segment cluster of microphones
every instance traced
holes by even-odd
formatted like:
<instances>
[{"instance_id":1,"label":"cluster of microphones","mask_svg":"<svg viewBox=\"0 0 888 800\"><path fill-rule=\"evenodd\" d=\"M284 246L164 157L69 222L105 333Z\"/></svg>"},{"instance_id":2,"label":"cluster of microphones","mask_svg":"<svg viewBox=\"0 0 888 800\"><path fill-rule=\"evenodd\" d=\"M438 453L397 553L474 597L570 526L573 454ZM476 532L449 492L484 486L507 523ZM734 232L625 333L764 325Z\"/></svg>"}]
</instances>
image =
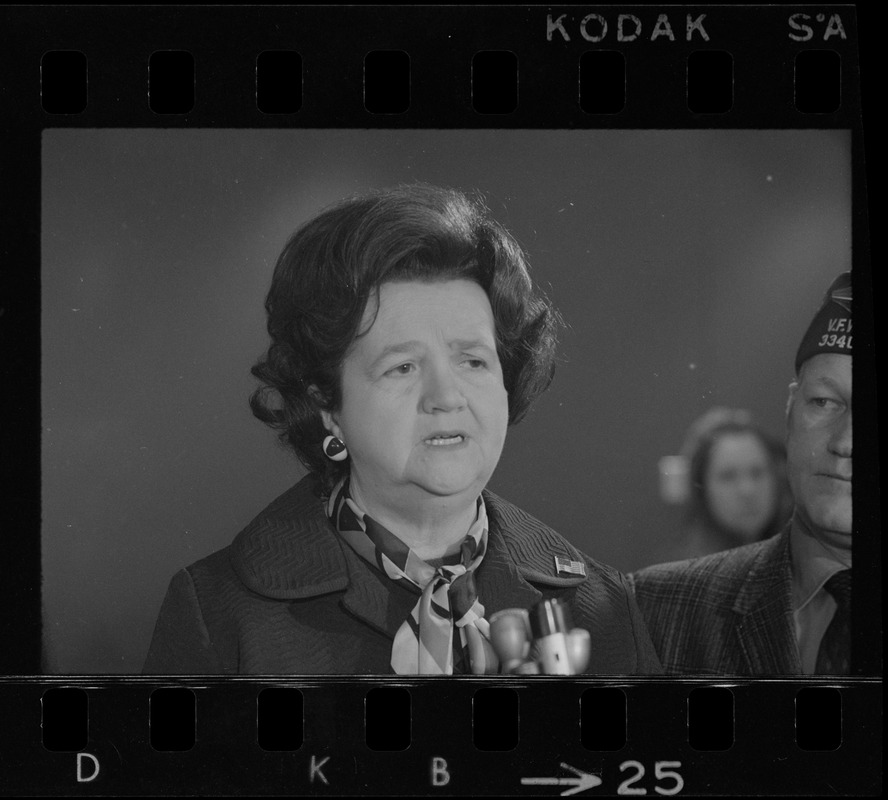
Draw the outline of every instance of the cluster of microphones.
<instances>
[{"instance_id":1,"label":"cluster of microphones","mask_svg":"<svg viewBox=\"0 0 888 800\"><path fill-rule=\"evenodd\" d=\"M491 643L500 660L500 672L506 674L534 674L571 675L583 672L589 660L591 642L589 632L583 629L573 627L568 606L558 599L544 599L530 609L512 608L498 611L489 618Z\"/></svg>"}]
</instances>

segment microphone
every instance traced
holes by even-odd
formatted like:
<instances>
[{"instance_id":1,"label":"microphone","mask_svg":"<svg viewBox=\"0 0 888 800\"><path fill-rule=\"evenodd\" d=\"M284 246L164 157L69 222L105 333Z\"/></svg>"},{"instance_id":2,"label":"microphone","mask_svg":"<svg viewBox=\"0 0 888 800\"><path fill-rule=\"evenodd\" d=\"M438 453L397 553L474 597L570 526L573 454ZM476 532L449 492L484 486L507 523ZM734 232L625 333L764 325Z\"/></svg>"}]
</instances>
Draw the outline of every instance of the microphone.
<instances>
[{"instance_id":1,"label":"microphone","mask_svg":"<svg viewBox=\"0 0 888 800\"><path fill-rule=\"evenodd\" d=\"M500 660L501 672L507 673L516 672L527 659L529 654L531 633L528 610L519 608L511 608L495 612L489 619L491 643Z\"/></svg>"},{"instance_id":2,"label":"microphone","mask_svg":"<svg viewBox=\"0 0 888 800\"><path fill-rule=\"evenodd\" d=\"M530 610L516 608L500 610L489 618L491 644L500 660L500 672L515 674L543 674L566 675L581 673L588 664L591 648L591 639L587 630L572 627L569 607L558 599L544 599Z\"/></svg>"},{"instance_id":3,"label":"microphone","mask_svg":"<svg viewBox=\"0 0 888 800\"><path fill-rule=\"evenodd\" d=\"M530 612L530 624L537 658L544 674L568 675L572 673L568 653L567 635L572 627L568 607L556 599L543 599Z\"/></svg>"}]
</instances>

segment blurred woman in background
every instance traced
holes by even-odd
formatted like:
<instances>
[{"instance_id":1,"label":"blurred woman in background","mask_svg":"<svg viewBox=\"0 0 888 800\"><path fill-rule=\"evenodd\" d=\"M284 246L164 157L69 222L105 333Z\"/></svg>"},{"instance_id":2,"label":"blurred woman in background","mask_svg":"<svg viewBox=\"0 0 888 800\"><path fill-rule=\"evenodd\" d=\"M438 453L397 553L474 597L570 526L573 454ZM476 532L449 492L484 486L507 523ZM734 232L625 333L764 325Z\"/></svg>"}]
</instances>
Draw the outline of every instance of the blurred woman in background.
<instances>
[{"instance_id":1,"label":"blurred woman in background","mask_svg":"<svg viewBox=\"0 0 888 800\"><path fill-rule=\"evenodd\" d=\"M792 503L785 471L785 451L783 445L754 424L750 414L744 410L713 408L692 424L688 432L679 457L684 486L672 497L684 505L684 527L680 540L668 560L701 556L768 538L783 528L790 516Z\"/></svg>"}]
</instances>

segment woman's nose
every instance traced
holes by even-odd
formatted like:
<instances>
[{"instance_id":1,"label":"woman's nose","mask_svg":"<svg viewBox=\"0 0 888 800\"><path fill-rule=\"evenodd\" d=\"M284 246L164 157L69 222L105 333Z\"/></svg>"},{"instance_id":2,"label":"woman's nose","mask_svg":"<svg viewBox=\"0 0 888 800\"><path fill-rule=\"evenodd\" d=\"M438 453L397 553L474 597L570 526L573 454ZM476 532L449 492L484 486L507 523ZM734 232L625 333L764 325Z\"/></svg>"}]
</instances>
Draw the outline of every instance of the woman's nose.
<instances>
[{"instance_id":1,"label":"woman's nose","mask_svg":"<svg viewBox=\"0 0 888 800\"><path fill-rule=\"evenodd\" d=\"M746 497L753 497L759 494L763 488L763 481L759 478L755 476L744 476L738 482L738 491L741 496Z\"/></svg>"},{"instance_id":2,"label":"woman's nose","mask_svg":"<svg viewBox=\"0 0 888 800\"><path fill-rule=\"evenodd\" d=\"M459 382L450 364L431 365L425 372L423 379L422 410L428 413L448 412L458 410L467 404Z\"/></svg>"}]
</instances>

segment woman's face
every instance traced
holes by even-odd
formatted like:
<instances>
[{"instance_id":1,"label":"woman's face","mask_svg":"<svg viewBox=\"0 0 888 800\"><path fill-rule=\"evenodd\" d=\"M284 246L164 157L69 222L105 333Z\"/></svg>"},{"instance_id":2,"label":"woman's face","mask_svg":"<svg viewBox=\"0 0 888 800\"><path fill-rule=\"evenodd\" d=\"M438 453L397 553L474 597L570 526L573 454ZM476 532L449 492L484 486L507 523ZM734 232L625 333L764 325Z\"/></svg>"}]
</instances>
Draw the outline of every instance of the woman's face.
<instances>
[{"instance_id":1,"label":"woman's face","mask_svg":"<svg viewBox=\"0 0 888 800\"><path fill-rule=\"evenodd\" d=\"M370 301L361 330L373 322L368 331L354 342L342 366L342 403L338 413L324 414L327 427L346 443L350 459L351 479L363 501L405 511L430 502L455 508L473 502L488 481L501 455L508 423L508 399L497 354L493 313L486 293L477 283L463 279L440 282L389 282L380 287L378 308Z\"/></svg>"},{"instance_id":2,"label":"woman's face","mask_svg":"<svg viewBox=\"0 0 888 800\"><path fill-rule=\"evenodd\" d=\"M713 446L704 482L706 500L711 515L721 527L739 536L745 541L754 541L759 537L771 519L775 509L776 497L776 481L768 453L758 437L750 433L733 433L721 436Z\"/></svg>"}]
</instances>

